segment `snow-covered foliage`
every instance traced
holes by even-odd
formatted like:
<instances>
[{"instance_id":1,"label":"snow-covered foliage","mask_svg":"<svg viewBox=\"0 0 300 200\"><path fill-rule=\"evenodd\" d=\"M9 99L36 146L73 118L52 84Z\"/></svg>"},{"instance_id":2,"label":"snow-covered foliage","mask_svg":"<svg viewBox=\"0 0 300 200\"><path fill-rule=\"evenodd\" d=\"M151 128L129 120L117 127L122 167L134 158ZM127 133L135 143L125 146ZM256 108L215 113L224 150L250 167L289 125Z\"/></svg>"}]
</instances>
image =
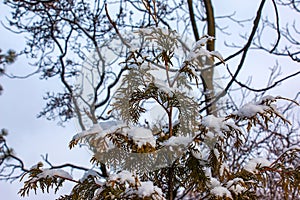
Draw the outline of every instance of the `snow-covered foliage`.
<instances>
[{"instance_id":1,"label":"snow-covered foliage","mask_svg":"<svg viewBox=\"0 0 300 200\"><path fill-rule=\"evenodd\" d=\"M101 190L102 191L98 191L96 198L122 199L148 199L161 200L165 199L162 190L151 181L142 181L135 175L128 171L121 171L117 173L110 175L107 180L106 183ZM117 191L117 193L112 193L109 191Z\"/></svg>"},{"instance_id":2,"label":"snow-covered foliage","mask_svg":"<svg viewBox=\"0 0 300 200\"><path fill-rule=\"evenodd\" d=\"M159 187L155 186L154 186L152 181L147 181L145 182L140 182L140 186L138 186L138 188L137 192L133 191L132 193L135 195L137 194L138 197L143 198L151 196L154 196L151 198L155 199L160 200L164 199L162 191Z\"/></svg>"},{"instance_id":3,"label":"snow-covered foliage","mask_svg":"<svg viewBox=\"0 0 300 200\"><path fill-rule=\"evenodd\" d=\"M211 194L217 197L224 197L225 199L227 198L232 199L232 197L230 191L226 188L221 186L217 186L211 189Z\"/></svg>"},{"instance_id":4,"label":"snow-covered foliage","mask_svg":"<svg viewBox=\"0 0 300 200\"><path fill-rule=\"evenodd\" d=\"M98 152L105 152L112 148L116 146L111 142L109 141L109 137L115 134L119 134L122 136L127 138L127 140L132 140L134 144L138 146L138 148L148 145L155 147L156 143L155 139L151 131L151 130L141 127L131 127L127 125L121 121L108 121L97 124L93 125L90 129L79 133L74 136L70 145L71 147L81 141L85 140L91 143L91 144L98 141L102 144L101 148L97 149ZM92 147L97 148L96 146L92 145ZM98 145L100 144L95 144Z\"/></svg>"},{"instance_id":5,"label":"snow-covered foliage","mask_svg":"<svg viewBox=\"0 0 300 200\"><path fill-rule=\"evenodd\" d=\"M230 115L227 117L231 118L235 118L233 119L238 120L248 119L248 125L247 130L249 131L252 126L252 124L259 124L264 123L265 126L268 127L268 123L272 123L272 119L276 117L281 119L282 120L286 123L291 123L287 120L286 120L284 116L277 110L275 102L279 99L285 99L279 96L275 97L269 95L264 97L262 99L257 102L253 102L247 103L244 105L238 110L234 112Z\"/></svg>"},{"instance_id":6,"label":"snow-covered foliage","mask_svg":"<svg viewBox=\"0 0 300 200\"><path fill-rule=\"evenodd\" d=\"M113 174L109 176L109 180L113 182L117 181L122 184L126 183L131 184L135 184L136 181L134 175L130 172L125 170L123 171L122 171L116 174Z\"/></svg>"},{"instance_id":7,"label":"snow-covered foliage","mask_svg":"<svg viewBox=\"0 0 300 200\"><path fill-rule=\"evenodd\" d=\"M159 28L148 28L139 31L141 39L152 44L148 49L140 49L132 48L125 62L128 71L124 76L111 104L110 113L113 113L113 120L95 123L88 129L76 134L70 143L70 149L80 143L86 143L94 153L92 161L102 172L97 174L94 170L89 170L79 181L75 181L71 176L63 171L49 169L42 170L39 165L28 172L29 178L21 192L23 196L31 189L36 190L38 182L46 184L47 189L55 183L58 188L64 180L73 180L76 184L71 194L61 199L75 198L86 199L186 199L255 199L257 190L265 181L264 172L278 173L278 178L284 179L287 173L293 178L290 184L300 183L300 179L295 171L286 172L285 165L280 158L277 163L268 161L262 152L260 159L249 153L239 154L251 138L248 133L255 127L267 130L275 120L279 120L284 125L290 124L276 107L277 100L285 98L279 97L266 96L257 101L246 103L234 112L222 117L212 115L200 116L198 83L203 66L203 57L213 65L214 57L223 62L221 54L215 51L209 51L203 47L214 38L207 36L202 37L186 54L180 65L175 65L176 58L175 51L179 44L179 37L175 31ZM159 106L163 113L161 120L155 121L147 114L152 106ZM287 149L287 152L299 152L297 148Z\"/></svg>"},{"instance_id":8,"label":"snow-covered foliage","mask_svg":"<svg viewBox=\"0 0 300 200\"><path fill-rule=\"evenodd\" d=\"M23 196L28 195L30 190L34 190L36 194L36 191L39 186L44 193L45 188L46 189L48 193L50 188L54 188L56 192L60 187L62 187L63 182L66 180L72 181L74 179L73 178L69 173L64 170L60 169L42 169L40 168L44 165L42 163L38 163L37 165L31 167L30 173L29 174L29 178L25 183L24 188L23 188L18 192ZM23 177L24 178L25 174Z\"/></svg>"},{"instance_id":9,"label":"snow-covered foliage","mask_svg":"<svg viewBox=\"0 0 300 200\"><path fill-rule=\"evenodd\" d=\"M64 179L73 179L73 177L67 172L61 169L45 169L40 173L38 174L37 179L43 178L60 177Z\"/></svg>"},{"instance_id":10,"label":"snow-covered foliage","mask_svg":"<svg viewBox=\"0 0 300 200\"><path fill-rule=\"evenodd\" d=\"M223 59L222 55L219 52L215 51L209 51L204 48L203 48L207 43L209 41L215 40L215 38L210 36L203 36L201 39L196 42L194 46L188 54L187 59L186 57L186 62L192 62L200 57L206 56L207 57L211 59L214 57L218 58L220 61L224 62ZM201 67L200 65L199 67Z\"/></svg>"}]
</instances>

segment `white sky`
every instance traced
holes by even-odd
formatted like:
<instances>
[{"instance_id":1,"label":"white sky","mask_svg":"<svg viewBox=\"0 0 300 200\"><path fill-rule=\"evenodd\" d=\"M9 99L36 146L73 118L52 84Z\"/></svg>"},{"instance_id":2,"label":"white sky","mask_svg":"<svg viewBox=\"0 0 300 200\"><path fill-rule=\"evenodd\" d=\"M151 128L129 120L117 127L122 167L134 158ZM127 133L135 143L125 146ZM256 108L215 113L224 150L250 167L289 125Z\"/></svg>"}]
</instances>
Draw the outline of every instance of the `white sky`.
<instances>
[{"instance_id":1,"label":"white sky","mask_svg":"<svg viewBox=\"0 0 300 200\"><path fill-rule=\"evenodd\" d=\"M58 80L52 79L45 81L38 80L38 76L34 76L28 79L21 80L16 79L12 80L5 77L0 77L0 84L4 87L4 91L0 98L0 128L6 128L10 132L6 142L17 152L17 155L24 159L26 168L29 168L41 160L40 155L48 153L51 161L56 165L62 164L68 162L83 165L88 164L91 156L85 149L76 148L69 151L68 144L74 134L79 131L76 127L75 123L71 122L65 127L57 126L57 122L48 121L43 118L39 119L35 118L45 105L45 102L42 98L47 90L60 89L61 84ZM256 75L253 79L254 85L264 87L260 84L265 82L267 72L262 70L273 66L276 60L265 60L262 56L261 52L256 52L250 57L251 63L243 69L239 78L244 79L250 75ZM224 5L214 3L215 7L215 13L227 14L231 14L234 10L238 10L236 17L247 18L255 13L258 6L257 1L245 1L232 0L228 1L222 1ZM0 32L2 37L0 37L0 47L5 51L9 49L21 50L24 45L24 40L21 35L16 35L9 32L0 25ZM23 186L16 181L12 184L0 182L0 199L15 200L22 198L15 193ZM300 89L299 82L299 76L288 81L278 89L274 90L275 95L280 94L283 96L293 97ZM9 72L14 72L18 75L26 74L32 70L28 70L28 60L19 57L16 63L7 67ZM47 199L54 199L59 197L59 195L53 195L53 189L48 195L47 193L35 196L32 192L29 197L24 199L38 200ZM295 72L299 67L295 63L289 62L282 63L280 58L279 62L282 66L284 71ZM224 52L222 39L217 37L217 49L225 57L231 53ZM4 12L8 10L0 3L0 9L2 14L0 20L4 20ZM288 12L280 16L289 19L293 13ZM67 193L71 190L68 186L62 194ZM272 17L272 10L268 5L268 11ZM237 34L234 29L227 31ZM236 34L227 37L237 37ZM236 66L228 66L232 69ZM222 69L218 72L222 73ZM238 39L236 41L243 41Z\"/></svg>"}]
</instances>

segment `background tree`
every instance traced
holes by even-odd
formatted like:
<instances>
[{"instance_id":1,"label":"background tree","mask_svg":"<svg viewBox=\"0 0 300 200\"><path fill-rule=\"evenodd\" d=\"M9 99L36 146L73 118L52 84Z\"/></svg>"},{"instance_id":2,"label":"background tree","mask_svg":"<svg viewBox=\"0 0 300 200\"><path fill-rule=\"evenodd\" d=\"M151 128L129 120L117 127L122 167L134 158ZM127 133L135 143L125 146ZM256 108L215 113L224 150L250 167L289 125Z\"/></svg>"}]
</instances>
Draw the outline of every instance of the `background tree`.
<instances>
[{"instance_id":1,"label":"background tree","mask_svg":"<svg viewBox=\"0 0 300 200\"><path fill-rule=\"evenodd\" d=\"M0 72L0 76L4 74L5 72L5 65L10 64L11 64L15 61L16 57L16 52L12 50L10 50L5 54L1 54L2 50L0 48L0 67L1 65ZM0 84L0 95L3 90L3 88Z\"/></svg>"},{"instance_id":2,"label":"background tree","mask_svg":"<svg viewBox=\"0 0 300 200\"><path fill-rule=\"evenodd\" d=\"M299 140L298 126L284 126L280 123L289 124L273 107L271 103L281 98L261 98L270 90L282 82L299 74L300 70L279 79L279 68L275 66L272 70L266 88L251 88L249 81L245 83L237 79L242 68L248 67L247 58L252 51L263 50L260 54L267 56L281 56L291 60L296 65L299 61L297 20L291 24L282 24L280 14L282 9L288 9L298 14L298 4L293 1L257 1L257 9L253 14L253 19L236 19L234 14L221 16L214 13L217 3L210 1L109 1L105 2L97 1L90 2L82 1L22 1L4 1L13 11L7 28L29 35L24 53L35 60L36 73L43 79L59 76L65 90L58 93L47 92L47 105L40 115L50 119L58 118L63 124L76 116L83 131L104 120L113 120L117 117L111 111L112 99L121 91L116 89L123 75L133 73L132 65L140 66L139 62L148 63L166 71L172 75L176 70L195 81L183 83L200 91L194 103L198 104L198 123L186 125L189 129L199 126L200 134L195 138L196 148L190 149L181 159L171 166L143 176L137 175L135 182L121 181L123 176L133 178L130 174L120 174L113 178L107 174L107 166L95 157L94 162L100 165L96 175L88 176L83 182L75 180L60 171L50 172L42 169L40 164L30 170L25 168L22 160L12 155L3 138L2 159L2 167L8 157L15 159L18 164L11 165L12 173L17 166L31 175L20 194L25 195L30 188L35 189L35 183L40 182L43 186L60 186L64 180L76 182L72 195L63 198L79 198L91 199L97 189L103 187L95 182L95 178L99 176L107 180L106 184L100 198L111 195L123 195L129 186L133 199L143 185L153 188L152 195L162 198L160 191L167 192L165 198L172 199L187 196L191 198L220 198L224 195L228 198L242 198L261 197L270 194L275 198L295 198L299 193L297 188L299 169L292 159L297 160L299 147L293 148ZM226 135L225 139L219 138L222 145L214 148L221 152L220 158L213 152L207 161L209 165L204 164L191 153L197 149L213 127L199 119L207 115L215 121L210 114L225 117L225 128L217 131ZM183 52L179 57L174 56L173 47L165 47L159 41L156 49L147 48L145 41L137 41L135 32L141 29L158 27L177 31L176 42L182 46ZM224 39L228 47L223 60L215 51L215 40L200 41L201 35L215 36L218 40L222 37L226 38L228 33L225 24L229 26L237 25L248 29L237 44ZM156 98L158 94L154 92L157 88L145 85L143 91L139 91L129 103L137 103L129 107L132 111L125 119L133 118L133 122L146 127L150 120L141 121L139 117L144 108L138 104L148 98ZM193 48L186 39L192 36L213 55L219 57L221 62L216 62L202 54L190 63L192 67L180 68ZM158 130L168 124L167 137L161 138L159 142L167 142L178 133L174 124L172 110L178 100L161 94L171 106L164 107L169 117L169 123L159 125ZM260 173L247 174L242 168L251 158L267 154L269 160L281 161L270 164L260 163ZM265 106L258 115L242 115L239 108L251 99L259 106ZM218 82L214 82L214 71L225 61L227 68L227 76L225 87L218 88ZM110 140L117 145L138 151L134 143L122 134L116 139L111 132ZM227 184L229 194L212 192L214 188L224 189ZM282 111L292 117L292 103ZM247 188L239 194L230 189L240 187ZM92 148L91 139L81 140L74 139L72 145L80 141L84 142L88 141ZM258 185L246 182L250 174ZM243 132L245 138L243 145L237 138ZM211 176L204 171L208 166L212 167ZM88 169L69 164L75 169L88 171ZM274 121L274 125L270 125L269 118L277 115ZM184 127L184 122L179 119L179 130ZM226 124L229 119L234 120L234 126ZM174 79L167 77L169 87ZM20 177L23 173L16 176L8 176L7 179ZM146 185L150 179L156 186ZM66 167L49 165L53 169ZM268 187L260 188L260 183L265 183ZM273 13L263 12L272 7ZM233 144L239 146L236 150L231 148ZM115 110L123 110L116 104ZM222 174L220 169L225 170L228 174ZM155 34L152 39L160 41ZM186 169L179 168L183 162ZM177 109L182 113L182 104ZM235 126L249 130L242 131ZM164 37L164 31L158 35ZM281 184L274 184L278 179ZM233 87L239 88L237 93ZM268 15L274 16L271 20ZM231 33L236 37L237 33Z\"/></svg>"}]
</instances>

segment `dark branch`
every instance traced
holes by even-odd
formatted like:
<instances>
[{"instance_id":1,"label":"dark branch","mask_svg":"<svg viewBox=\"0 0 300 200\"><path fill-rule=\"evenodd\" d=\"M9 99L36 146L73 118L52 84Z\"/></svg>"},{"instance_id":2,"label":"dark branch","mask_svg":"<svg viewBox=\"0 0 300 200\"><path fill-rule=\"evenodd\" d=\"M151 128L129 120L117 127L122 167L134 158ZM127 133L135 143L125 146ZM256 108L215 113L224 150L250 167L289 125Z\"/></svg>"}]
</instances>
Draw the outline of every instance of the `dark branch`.
<instances>
[{"instance_id":1,"label":"dark branch","mask_svg":"<svg viewBox=\"0 0 300 200\"><path fill-rule=\"evenodd\" d=\"M279 43L281 37L279 21L279 14L277 6L275 0L272 0L273 5L275 10L276 22L276 23L277 39L275 44L273 48L272 49L271 51L270 49L270 53L273 53L277 47Z\"/></svg>"},{"instance_id":2,"label":"dark branch","mask_svg":"<svg viewBox=\"0 0 300 200\"><path fill-rule=\"evenodd\" d=\"M188 0L189 14L190 20L191 22L194 35L196 41L198 41L200 37L199 36L199 35L196 22L195 17L195 15L193 9L193 2L192 0Z\"/></svg>"},{"instance_id":3,"label":"dark branch","mask_svg":"<svg viewBox=\"0 0 300 200\"><path fill-rule=\"evenodd\" d=\"M271 85L267 87L260 89L255 89L248 86L235 79L234 78L234 82L235 82L240 86L254 92L263 92L269 90L273 88L284 81L291 78L296 76L300 74L300 71L299 71L297 72L296 72L279 80L275 82ZM231 76L232 78L233 76L233 75L229 69L227 65L227 69Z\"/></svg>"}]
</instances>

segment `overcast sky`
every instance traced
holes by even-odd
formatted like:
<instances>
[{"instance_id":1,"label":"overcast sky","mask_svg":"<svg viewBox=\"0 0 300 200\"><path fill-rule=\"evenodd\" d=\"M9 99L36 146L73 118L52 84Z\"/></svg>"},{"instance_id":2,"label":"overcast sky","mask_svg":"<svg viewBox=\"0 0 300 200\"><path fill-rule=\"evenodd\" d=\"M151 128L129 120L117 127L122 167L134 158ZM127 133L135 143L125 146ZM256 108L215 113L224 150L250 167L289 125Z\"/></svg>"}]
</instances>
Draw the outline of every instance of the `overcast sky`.
<instances>
[{"instance_id":1,"label":"overcast sky","mask_svg":"<svg viewBox=\"0 0 300 200\"><path fill-rule=\"evenodd\" d=\"M42 99L47 91L60 90L62 86L58 80L52 79L46 81L38 79L38 75L27 79L9 79L5 77L0 77L0 84L4 87L4 91L0 98L0 128L7 128L9 132L7 139L7 144L14 148L17 155L24 159L26 168L29 168L41 160L41 155L48 153L51 161L57 165L67 162L83 165L89 162L91 155L86 149L75 148L69 151L68 144L74 134L79 131L75 122L70 122L64 127L58 126L57 122L49 121L43 118L37 120L36 116L46 104ZM267 70L262 72L262 68L266 69L273 66L277 60L264 60L260 51L251 54L252 64L247 65L248 69L242 69L242 73L239 77L243 79L251 74L255 76L253 81L255 86L264 87L261 84L266 82L266 76ZM255 13L258 6L257 1L244 1L241 5L239 0L232 0L223 5L215 6L215 13L231 14L235 7L237 11L237 17L247 18ZM9 49L21 50L24 46L25 42L23 36L12 34L0 26L0 31L1 35L0 40L1 48L5 51ZM0 199L15 200L20 199L20 196L15 193L23 186L16 181L12 184L0 182ZM299 81L299 77L287 81L284 85L273 91L274 95L280 94L283 96L292 97L300 90ZM8 66L8 73L14 73L17 75L23 75L31 72L35 69L28 66L28 60L21 56L14 65ZM286 74L300 69L295 63L278 60ZM54 199L59 197L59 195L53 195L52 189L50 194L35 195L31 194L27 199L36 199L40 200L45 199ZM0 20L3 21L8 9L1 4L0 6L1 16ZM226 58L227 52L222 52L222 48L223 42L217 42L217 48ZM281 16L287 19L293 14L288 12ZM61 191L66 193L70 190L70 186ZM236 33L233 29L228 31ZM233 38L239 36L229 36ZM222 73L221 69L218 73ZM261 76L258 76L258 71Z\"/></svg>"}]
</instances>

